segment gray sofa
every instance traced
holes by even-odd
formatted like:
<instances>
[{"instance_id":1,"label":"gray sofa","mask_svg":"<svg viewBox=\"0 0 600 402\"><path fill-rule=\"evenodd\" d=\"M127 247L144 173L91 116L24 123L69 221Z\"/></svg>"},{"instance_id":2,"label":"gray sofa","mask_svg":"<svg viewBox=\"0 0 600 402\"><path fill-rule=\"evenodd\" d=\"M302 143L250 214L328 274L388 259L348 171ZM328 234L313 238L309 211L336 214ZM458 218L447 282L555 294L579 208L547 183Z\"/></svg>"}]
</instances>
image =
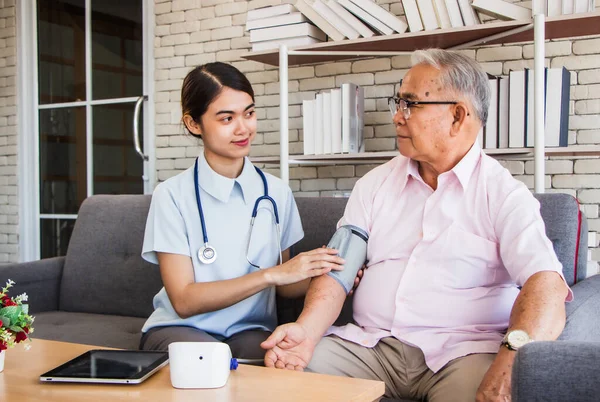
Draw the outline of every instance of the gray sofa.
<instances>
[{"instance_id":1,"label":"gray sofa","mask_svg":"<svg viewBox=\"0 0 600 402\"><path fill-rule=\"evenodd\" d=\"M143 323L152 311L152 298L162 285L158 267L141 259L140 252L150 196L111 196L99 195L88 198L81 207L66 256L27 263L0 266L0 283L9 278L17 282L14 293L28 292L31 312L36 316L34 338L48 339L121 348L137 348ZM516 380L513 389L514 401L587 401L597 399L600 394L600 381L587 381L587 388L582 388L582 377L597 375L594 369L600 354L600 337L598 313L600 309L600 276L586 279L587 231L585 218L580 212L576 200L565 194L538 195L547 232L564 267L564 272L570 284L574 283L575 301L567 305L568 321L560 342L542 342L528 346L519 352L513 375ZM297 198L305 233L305 238L294 247L294 253L315 248L327 243L344 208L347 199L337 198ZM294 320L302 309L302 300L278 300L278 316L281 323ZM351 320L351 299L347 299L337 324ZM569 390L567 399L554 389Z\"/></svg>"}]
</instances>

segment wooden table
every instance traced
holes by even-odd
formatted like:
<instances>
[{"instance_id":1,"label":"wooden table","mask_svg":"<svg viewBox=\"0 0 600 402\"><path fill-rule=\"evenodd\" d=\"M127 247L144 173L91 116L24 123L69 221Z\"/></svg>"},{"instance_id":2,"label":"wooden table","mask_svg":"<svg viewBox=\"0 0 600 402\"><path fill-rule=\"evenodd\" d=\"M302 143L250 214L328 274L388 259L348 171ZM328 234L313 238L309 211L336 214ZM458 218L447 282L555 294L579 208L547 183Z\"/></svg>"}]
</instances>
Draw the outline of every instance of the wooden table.
<instances>
[{"instance_id":1,"label":"wooden table","mask_svg":"<svg viewBox=\"0 0 600 402\"><path fill-rule=\"evenodd\" d=\"M34 339L31 349L27 351L20 345L7 351L4 370L0 375L0 401L15 401L19 402L38 401L82 402L139 400L146 401L175 401L179 402L194 401L226 402L233 401L254 402L339 401L372 402L384 394L384 382L280 370L247 365L240 365L237 370L232 372L226 385L222 388L207 390L176 389L171 386L168 365L143 383L138 385L108 385L44 383L39 382L39 376L49 370L88 350L97 348L93 346Z\"/></svg>"}]
</instances>

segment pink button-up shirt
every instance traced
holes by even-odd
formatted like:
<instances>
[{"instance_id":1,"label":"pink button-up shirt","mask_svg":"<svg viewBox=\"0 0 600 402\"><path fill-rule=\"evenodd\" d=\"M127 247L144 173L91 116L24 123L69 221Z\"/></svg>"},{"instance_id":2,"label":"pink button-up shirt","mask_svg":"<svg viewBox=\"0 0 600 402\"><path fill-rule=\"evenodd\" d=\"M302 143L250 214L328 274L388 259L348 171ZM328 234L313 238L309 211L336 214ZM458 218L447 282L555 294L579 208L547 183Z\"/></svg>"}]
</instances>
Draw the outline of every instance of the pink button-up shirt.
<instances>
[{"instance_id":1,"label":"pink button-up shirt","mask_svg":"<svg viewBox=\"0 0 600 402\"><path fill-rule=\"evenodd\" d=\"M510 313L521 286L534 274L541 271L556 271L562 275L562 267L545 232L545 227L539 211L539 204L528 189L494 159L486 155L476 143L460 162L450 171L441 174L435 191L421 179L416 162L401 155L371 171L357 182L348 202L342 222L364 228L369 234L367 255L368 267L354 296L353 312L356 324L330 328L329 332L366 347L374 347L381 338L392 336L423 351L428 367L435 373L453 359L474 353L496 353L509 322Z\"/></svg>"}]
</instances>

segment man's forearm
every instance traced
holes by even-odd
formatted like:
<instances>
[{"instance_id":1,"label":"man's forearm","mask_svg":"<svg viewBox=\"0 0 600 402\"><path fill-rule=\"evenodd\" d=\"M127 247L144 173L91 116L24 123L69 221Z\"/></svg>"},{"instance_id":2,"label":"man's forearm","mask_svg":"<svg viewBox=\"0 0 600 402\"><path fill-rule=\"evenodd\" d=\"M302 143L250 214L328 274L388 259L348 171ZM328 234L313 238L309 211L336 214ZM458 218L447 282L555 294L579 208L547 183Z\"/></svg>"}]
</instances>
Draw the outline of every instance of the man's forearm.
<instances>
[{"instance_id":1,"label":"man's forearm","mask_svg":"<svg viewBox=\"0 0 600 402\"><path fill-rule=\"evenodd\" d=\"M316 343L321 339L327 329L334 323L342 308L346 295L345 291L341 285L334 279L328 275L322 275L313 279L307 292L303 310L297 321L300 324L304 327L307 332L309 337Z\"/></svg>"},{"instance_id":2,"label":"man's forearm","mask_svg":"<svg viewBox=\"0 0 600 402\"><path fill-rule=\"evenodd\" d=\"M535 274L528 279L516 300L511 313L509 326L509 330L518 329L526 331L533 340L555 340L560 334L564 328L566 318L564 302L568 292L567 287L562 279L556 272L544 271Z\"/></svg>"}]
</instances>

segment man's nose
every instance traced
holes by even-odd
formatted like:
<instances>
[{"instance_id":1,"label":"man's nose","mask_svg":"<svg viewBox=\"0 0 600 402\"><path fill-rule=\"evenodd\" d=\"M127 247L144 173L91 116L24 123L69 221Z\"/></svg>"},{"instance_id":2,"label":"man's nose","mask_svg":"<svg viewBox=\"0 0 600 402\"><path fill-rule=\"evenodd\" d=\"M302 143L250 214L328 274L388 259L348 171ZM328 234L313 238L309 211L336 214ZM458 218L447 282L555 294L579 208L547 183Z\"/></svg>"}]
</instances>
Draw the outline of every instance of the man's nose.
<instances>
[{"instance_id":1,"label":"man's nose","mask_svg":"<svg viewBox=\"0 0 600 402\"><path fill-rule=\"evenodd\" d=\"M393 122L395 126L400 125L405 125L406 121L405 117L404 119L404 114L399 108L394 115L393 118Z\"/></svg>"}]
</instances>

